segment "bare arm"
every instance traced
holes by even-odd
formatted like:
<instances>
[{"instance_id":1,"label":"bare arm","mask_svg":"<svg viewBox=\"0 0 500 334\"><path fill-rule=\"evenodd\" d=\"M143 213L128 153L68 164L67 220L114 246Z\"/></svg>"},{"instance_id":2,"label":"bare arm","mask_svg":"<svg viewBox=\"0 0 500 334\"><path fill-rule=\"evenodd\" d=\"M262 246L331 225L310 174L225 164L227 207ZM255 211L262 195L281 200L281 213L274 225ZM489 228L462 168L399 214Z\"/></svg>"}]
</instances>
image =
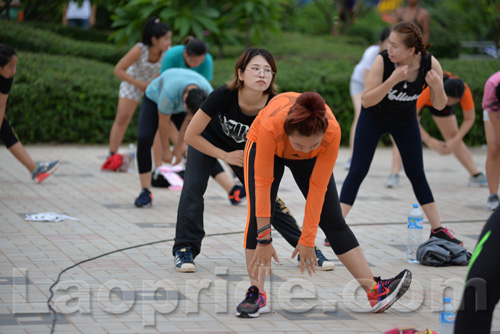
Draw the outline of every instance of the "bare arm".
<instances>
[{"instance_id":1,"label":"bare arm","mask_svg":"<svg viewBox=\"0 0 500 334\"><path fill-rule=\"evenodd\" d=\"M67 26L68 24L66 13L67 12L68 4L66 3L64 3L63 8L62 20L62 24L63 26Z\"/></svg>"},{"instance_id":2,"label":"bare arm","mask_svg":"<svg viewBox=\"0 0 500 334\"><path fill-rule=\"evenodd\" d=\"M0 92L0 128L1 128L5 114L6 108L6 102L8 98L8 94L1 94Z\"/></svg>"},{"instance_id":3,"label":"bare arm","mask_svg":"<svg viewBox=\"0 0 500 334\"><path fill-rule=\"evenodd\" d=\"M179 130L178 137L176 143L174 144L173 155L174 161L171 162L174 164L179 164L182 160L182 156L187 149L184 139L186 131L187 128L190 123L192 118L193 118L193 114L189 112L187 112L187 114L184 119Z\"/></svg>"},{"instance_id":4,"label":"bare arm","mask_svg":"<svg viewBox=\"0 0 500 334\"><path fill-rule=\"evenodd\" d=\"M91 15L89 19L89 26L92 27L95 25L96 19L96 9L97 5L95 3L91 8Z\"/></svg>"},{"instance_id":5,"label":"bare arm","mask_svg":"<svg viewBox=\"0 0 500 334\"><path fill-rule=\"evenodd\" d=\"M438 110L445 109L448 99L444 90L443 81L443 74L441 66L437 60L432 55L432 65L431 70L428 71L425 78L426 81L429 86L430 90L431 101L434 108Z\"/></svg>"},{"instance_id":6,"label":"bare arm","mask_svg":"<svg viewBox=\"0 0 500 334\"><path fill-rule=\"evenodd\" d=\"M421 120L420 110L417 110L420 131L422 140L426 145L428 147L432 149L442 155L446 154L446 146L444 142L433 137L427 132L420 122Z\"/></svg>"},{"instance_id":7,"label":"bare arm","mask_svg":"<svg viewBox=\"0 0 500 334\"><path fill-rule=\"evenodd\" d=\"M427 44L429 40L430 34L430 16L427 10L421 8L421 17L420 24L422 28L423 38L424 45L425 44Z\"/></svg>"},{"instance_id":8,"label":"bare arm","mask_svg":"<svg viewBox=\"0 0 500 334\"><path fill-rule=\"evenodd\" d=\"M163 151L162 156L162 161L169 163L172 161L172 153L170 149L169 134L169 123L172 115L166 115L158 111L158 129L162 146Z\"/></svg>"},{"instance_id":9,"label":"bare arm","mask_svg":"<svg viewBox=\"0 0 500 334\"><path fill-rule=\"evenodd\" d=\"M209 123L211 118L200 108L194 116L186 130L185 139L187 143L201 152L215 158L225 160L228 164L243 167L243 151L241 150L231 152L227 152L219 148L208 141L201 135Z\"/></svg>"},{"instance_id":10,"label":"bare arm","mask_svg":"<svg viewBox=\"0 0 500 334\"><path fill-rule=\"evenodd\" d=\"M138 80L126 73L126 70L140 58L141 54L141 49L139 45L136 45L130 49L119 61L115 66L114 73L120 80L128 82L134 85L143 92L146 90L148 84L146 81Z\"/></svg>"}]
</instances>

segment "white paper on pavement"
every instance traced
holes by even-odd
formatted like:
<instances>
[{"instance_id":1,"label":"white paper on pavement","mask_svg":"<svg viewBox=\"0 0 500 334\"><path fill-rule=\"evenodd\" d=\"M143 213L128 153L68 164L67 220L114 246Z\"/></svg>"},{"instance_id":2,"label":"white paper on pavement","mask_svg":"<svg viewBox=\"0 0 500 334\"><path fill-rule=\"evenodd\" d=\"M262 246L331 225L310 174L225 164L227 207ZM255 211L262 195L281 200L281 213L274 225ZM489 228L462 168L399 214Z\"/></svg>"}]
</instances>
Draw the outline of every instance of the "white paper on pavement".
<instances>
[{"instance_id":1,"label":"white paper on pavement","mask_svg":"<svg viewBox=\"0 0 500 334\"><path fill-rule=\"evenodd\" d=\"M71 217L67 215L53 212L44 212L46 213L42 213L26 214L25 220L29 221L50 222L59 222L65 219L78 220L80 219L72 217Z\"/></svg>"}]
</instances>

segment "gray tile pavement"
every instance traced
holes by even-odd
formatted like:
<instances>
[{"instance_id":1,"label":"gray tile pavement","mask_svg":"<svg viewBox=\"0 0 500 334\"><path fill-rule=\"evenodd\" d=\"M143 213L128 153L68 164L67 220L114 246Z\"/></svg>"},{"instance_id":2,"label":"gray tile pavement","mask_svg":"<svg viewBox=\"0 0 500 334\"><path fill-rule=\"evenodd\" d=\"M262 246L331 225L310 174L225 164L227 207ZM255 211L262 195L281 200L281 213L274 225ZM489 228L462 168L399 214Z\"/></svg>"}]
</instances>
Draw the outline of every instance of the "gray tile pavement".
<instances>
[{"instance_id":1,"label":"gray tile pavement","mask_svg":"<svg viewBox=\"0 0 500 334\"><path fill-rule=\"evenodd\" d=\"M389 310L382 314L369 314L365 296L330 249L322 246L323 234L318 232L317 243L337 267L331 272L318 272L312 277L300 273L295 260L290 259L292 248L276 233L272 236L281 262L274 265L272 279L267 289L268 299L272 312L256 319L240 319L233 315L248 286L242 244L247 205L231 206L222 188L210 180L205 200L205 221L207 236L203 243L202 253L196 259L197 273L181 274L174 271L171 250L174 234L179 191L153 188L154 204L152 208L138 209L132 205L140 190L137 173L105 173L98 170L106 155L105 146L38 145L27 147L30 154L37 160L61 159L62 164L57 173L40 185L33 184L26 171L5 148L0 153L0 333L50 333L52 316L47 307L50 289L61 271L82 261L123 248L144 245L89 261L65 272L54 289L54 306L59 312L55 333L327 333L379 333L398 326L414 326L421 330L428 328L438 330L438 312L443 294L450 295L457 307L467 267L437 268L405 263L406 215L415 199L409 180L402 174L399 189L386 189L384 185L389 172L391 152L383 147L377 150L371 169L360 190L357 201L347 219L358 239L375 275L392 276L404 268L412 270L414 279L410 290ZM442 157L425 149L424 158L427 174L443 223L465 242L465 247L472 251L482 227L489 214L485 209L488 189L468 187L468 172L451 156ZM287 172L279 194L300 222L303 217L304 200ZM56 212L79 218L55 223L24 221L25 213ZM339 191L346 174L343 165L350 153L342 147L334 173ZM486 150L478 148L471 151L479 169L484 170ZM496 312L492 332L500 332L500 312ZM423 234L428 235L430 227L426 224Z\"/></svg>"}]
</instances>

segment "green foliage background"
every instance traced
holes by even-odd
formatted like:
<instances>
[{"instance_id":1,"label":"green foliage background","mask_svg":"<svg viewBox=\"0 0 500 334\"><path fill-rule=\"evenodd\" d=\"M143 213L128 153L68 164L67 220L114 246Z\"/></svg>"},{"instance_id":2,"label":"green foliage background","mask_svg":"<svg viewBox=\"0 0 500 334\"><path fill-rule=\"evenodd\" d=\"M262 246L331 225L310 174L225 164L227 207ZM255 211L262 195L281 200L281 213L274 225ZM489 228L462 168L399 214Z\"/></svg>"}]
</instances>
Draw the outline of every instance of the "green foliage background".
<instances>
[{"instance_id":1,"label":"green foliage background","mask_svg":"<svg viewBox=\"0 0 500 334\"><path fill-rule=\"evenodd\" d=\"M78 40L70 37L79 33L58 24L21 23L2 21L0 27L0 42L13 46L19 53L18 71L8 101L6 114L23 143L49 142L66 143L107 143L110 129L116 113L119 80L113 75L113 66L128 51L128 47L121 47L109 42L103 34L88 34L88 40ZM371 37L376 39L381 26L376 17L367 16L366 20L360 20L347 36L332 37L327 34L304 33L299 31L286 31L278 37L268 37L255 46L268 49L276 57L278 68L277 81L280 91L317 91L323 96L334 112L342 128L342 145L348 145L348 137L353 117L352 104L349 93L349 79L354 67L360 59ZM464 140L469 145L482 145L485 141L482 120L481 101L485 80L500 68L500 60L461 61L437 56L444 70L453 72L466 81L472 90L476 107L476 123ZM224 50L224 58L215 60L213 86L217 87L229 80L234 70L235 61L244 48L243 44L227 44ZM124 139L124 143L136 140L137 111ZM433 136L440 137L438 130L427 113L423 119L423 123ZM439 44L435 44L430 50L434 55ZM457 108L459 122L461 122L460 108ZM455 50L442 50L451 55ZM369 26L377 26L370 33ZM295 22L296 29L301 26ZM86 37L78 34L79 39Z\"/></svg>"}]
</instances>

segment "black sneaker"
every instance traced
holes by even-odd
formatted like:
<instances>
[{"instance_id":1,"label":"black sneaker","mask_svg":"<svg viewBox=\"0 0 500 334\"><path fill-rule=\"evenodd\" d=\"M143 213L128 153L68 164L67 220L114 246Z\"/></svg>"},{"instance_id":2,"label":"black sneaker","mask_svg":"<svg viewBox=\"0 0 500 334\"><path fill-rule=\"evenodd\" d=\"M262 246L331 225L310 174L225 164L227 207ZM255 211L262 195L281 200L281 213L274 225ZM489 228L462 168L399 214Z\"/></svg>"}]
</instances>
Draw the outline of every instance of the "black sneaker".
<instances>
[{"instance_id":1,"label":"black sneaker","mask_svg":"<svg viewBox=\"0 0 500 334\"><path fill-rule=\"evenodd\" d=\"M192 252L190 247L186 247L176 251L174 260L175 266L176 271L181 272L189 273L193 273L196 271L196 267L194 263Z\"/></svg>"},{"instance_id":2,"label":"black sneaker","mask_svg":"<svg viewBox=\"0 0 500 334\"><path fill-rule=\"evenodd\" d=\"M451 233L447 228L440 227L439 229L433 230L431 229L430 237L428 238L435 237L440 238L463 246L463 242L460 240L454 237Z\"/></svg>"},{"instance_id":3,"label":"black sneaker","mask_svg":"<svg viewBox=\"0 0 500 334\"><path fill-rule=\"evenodd\" d=\"M381 280L380 277L374 277L374 282L372 288L367 292L367 296L372 307L372 312L379 313L389 309L408 289L411 283L412 275L409 270L405 269L395 277L387 280Z\"/></svg>"},{"instance_id":4,"label":"black sneaker","mask_svg":"<svg viewBox=\"0 0 500 334\"><path fill-rule=\"evenodd\" d=\"M152 205L152 202L153 198L152 194L148 189L144 188L141 192L138 198L136 198L135 203L134 203L136 207L148 207Z\"/></svg>"},{"instance_id":5,"label":"black sneaker","mask_svg":"<svg viewBox=\"0 0 500 334\"><path fill-rule=\"evenodd\" d=\"M246 197L246 194L245 187L244 187L240 185L235 185L232 189L228 196L229 199L232 205L237 205L241 203L242 199Z\"/></svg>"},{"instance_id":6,"label":"black sneaker","mask_svg":"<svg viewBox=\"0 0 500 334\"><path fill-rule=\"evenodd\" d=\"M261 313L267 313L270 311L267 305L267 297L265 292L260 292L256 286L251 286L247 291L245 299L237 306L237 310L236 315L242 318L254 318L258 317Z\"/></svg>"}]
</instances>

